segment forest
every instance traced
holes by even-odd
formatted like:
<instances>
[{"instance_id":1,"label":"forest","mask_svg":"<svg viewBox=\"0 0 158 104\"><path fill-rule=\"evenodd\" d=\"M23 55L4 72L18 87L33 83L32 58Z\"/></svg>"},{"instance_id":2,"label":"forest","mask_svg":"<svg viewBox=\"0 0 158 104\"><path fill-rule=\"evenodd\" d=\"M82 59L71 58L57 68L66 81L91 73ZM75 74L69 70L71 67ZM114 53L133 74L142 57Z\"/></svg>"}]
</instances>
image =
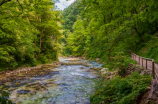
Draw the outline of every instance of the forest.
<instances>
[{"instance_id":1,"label":"forest","mask_svg":"<svg viewBox=\"0 0 158 104\"><path fill-rule=\"evenodd\" d=\"M13 69L14 69L21 66L33 66L44 63L48 63L48 62L57 60L58 54L57 50L59 45L58 41L61 36L60 29L60 24L61 12L57 10L53 6L55 2L56 1L52 2L52 0L21 0L23 1L15 0L1 0L0 3L0 56L0 70Z\"/></svg>"},{"instance_id":2,"label":"forest","mask_svg":"<svg viewBox=\"0 0 158 104\"><path fill-rule=\"evenodd\" d=\"M55 8L55 4L56 0L21 0L23 1L15 0L1 0L0 3L0 71L4 71L13 70L20 67L25 67L36 66L41 64L52 63L58 61L58 55L68 57L72 56L77 57L83 57L89 60L98 60L110 71L114 71L118 70L119 75L111 80L102 79L96 87L95 94L91 95L90 99L92 104L139 104L139 99L142 94L144 94L149 85L150 87L151 75L141 75L137 72L133 72L131 75L127 76L124 75L127 68L130 63L135 64L137 63L130 58L130 51L141 56L154 59L157 64L158 62L158 2L155 0L77 0L68 7L62 11Z\"/></svg>"},{"instance_id":3,"label":"forest","mask_svg":"<svg viewBox=\"0 0 158 104\"><path fill-rule=\"evenodd\" d=\"M158 40L158 2L155 0L77 0L72 5L64 10L62 14L64 18L65 24L63 24L65 40L63 40L65 44L63 54L67 56L71 55L76 56L84 57L91 60L99 60L104 63L103 67L109 68L110 71L118 71L120 77L116 77L112 80L103 80L102 83L98 83L95 94L91 96L92 104L139 104L141 99L147 88L150 84L151 76L141 75L137 71L132 74L128 76L125 75L128 65L131 63L136 64L132 59L131 61L130 52L136 53L141 56L154 59L157 64L158 62L158 46L157 48ZM154 104L149 102L149 103Z\"/></svg>"},{"instance_id":4,"label":"forest","mask_svg":"<svg viewBox=\"0 0 158 104\"><path fill-rule=\"evenodd\" d=\"M121 53L126 55L129 51L129 50L142 56L152 58L158 61L157 54L158 51L157 46L157 41L158 21L157 2L154 0L123 0L125 1L119 0L105 0L107 1L101 0L78 0L72 5L63 11L64 21L65 19L64 30L65 28L64 34L66 38L66 43L67 43L65 48L66 52L65 54L67 55L71 54L75 56L84 56L90 59L100 58L104 61L116 56Z\"/></svg>"}]
</instances>

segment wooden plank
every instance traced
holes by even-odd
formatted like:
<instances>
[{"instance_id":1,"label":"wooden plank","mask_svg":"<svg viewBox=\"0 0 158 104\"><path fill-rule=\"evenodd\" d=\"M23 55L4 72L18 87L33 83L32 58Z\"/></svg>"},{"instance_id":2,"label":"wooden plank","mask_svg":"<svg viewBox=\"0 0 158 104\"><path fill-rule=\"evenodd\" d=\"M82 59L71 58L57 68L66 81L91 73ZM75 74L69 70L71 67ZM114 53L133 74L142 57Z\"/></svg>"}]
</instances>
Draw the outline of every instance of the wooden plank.
<instances>
[{"instance_id":1,"label":"wooden plank","mask_svg":"<svg viewBox=\"0 0 158 104\"><path fill-rule=\"evenodd\" d=\"M147 61L147 65L148 63L147 68L147 69L152 70L152 61Z\"/></svg>"},{"instance_id":2,"label":"wooden plank","mask_svg":"<svg viewBox=\"0 0 158 104\"><path fill-rule=\"evenodd\" d=\"M142 57L144 59L146 59L152 61L154 59Z\"/></svg>"},{"instance_id":3,"label":"wooden plank","mask_svg":"<svg viewBox=\"0 0 158 104\"><path fill-rule=\"evenodd\" d=\"M153 79L155 79L155 70L154 65L155 67L154 61L152 61L152 67Z\"/></svg>"},{"instance_id":4,"label":"wooden plank","mask_svg":"<svg viewBox=\"0 0 158 104\"><path fill-rule=\"evenodd\" d=\"M147 58L146 60L146 70L147 68Z\"/></svg>"},{"instance_id":5,"label":"wooden plank","mask_svg":"<svg viewBox=\"0 0 158 104\"><path fill-rule=\"evenodd\" d=\"M143 59L143 67L146 68L146 59Z\"/></svg>"},{"instance_id":6,"label":"wooden plank","mask_svg":"<svg viewBox=\"0 0 158 104\"><path fill-rule=\"evenodd\" d=\"M155 71L157 71L158 73L158 64L155 63Z\"/></svg>"}]
</instances>

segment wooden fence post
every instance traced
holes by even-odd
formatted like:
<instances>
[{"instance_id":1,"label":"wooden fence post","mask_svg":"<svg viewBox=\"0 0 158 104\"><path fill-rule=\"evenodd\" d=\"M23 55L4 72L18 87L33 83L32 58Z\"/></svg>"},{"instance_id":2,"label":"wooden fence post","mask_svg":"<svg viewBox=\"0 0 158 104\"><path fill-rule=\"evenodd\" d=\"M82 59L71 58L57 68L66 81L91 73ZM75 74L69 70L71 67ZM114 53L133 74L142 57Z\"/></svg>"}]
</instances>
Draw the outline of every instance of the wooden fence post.
<instances>
[{"instance_id":1,"label":"wooden fence post","mask_svg":"<svg viewBox=\"0 0 158 104\"><path fill-rule=\"evenodd\" d=\"M131 53L132 57L133 60L133 53Z\"/></svg>"},{"instance_id":2,"label":"wooden fence post","mask_svg":"<svg viewBox=\"0 0 158 104\"><path fill-rule=\"evenodd\" d=\"M146 70L147 68L147 58L146 60Z\"/></svg>"},{"instance_id":3,"label":"wooden fence post","mask_svg":"<svg viewBox=\"0 0 158 104\"><path fill-rule=\"evenodd\" d=\"M143 57L142 59L142 68L143 66Z\"/></svg>"},{"instance_id":4,"label":"wooden fence post","mask_svg":"<svg viewBox=\"0 0 158 104\"><path fill-rule=\"evenodd\" d=\"M153 79L155 79L155 69L154 64L155 66L154 60L152 60L152 67Z\"/></svg>"}]
</instances>

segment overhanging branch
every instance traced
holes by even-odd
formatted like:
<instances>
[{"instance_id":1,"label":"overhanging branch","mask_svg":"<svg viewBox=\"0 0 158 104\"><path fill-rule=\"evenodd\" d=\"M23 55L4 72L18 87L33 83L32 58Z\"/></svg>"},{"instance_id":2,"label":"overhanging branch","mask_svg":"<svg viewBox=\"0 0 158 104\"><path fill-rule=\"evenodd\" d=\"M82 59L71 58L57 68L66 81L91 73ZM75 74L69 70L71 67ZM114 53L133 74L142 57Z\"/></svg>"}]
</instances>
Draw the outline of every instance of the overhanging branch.
<instances>
[{"instance_id":1,"label":"overhanging branch","mask_svg":"<svg viewBox=\"0 0 158 104\"><path fill-rule=\"evenodd\" d=\"M0 7L1 6L6 3L12 0L4 0L0 3Z\"/></svg>"},{"instance_id":2,"label":"overhanging branch","mask_svg":"<svg viewBox=\"0 0 158 104\"><path fill-rule=\"evenodd\" d=\"M12 17L19 17L23 12L23 8L19 1L20 0L16 0L18 3L20 7L22 12L20 13L18 14L20 15L15 16L11 16L3 18L4 19L6 19ZM3 0L0 4L0 6L7 2L12 1L10 0Z\"/></svg>"}]
</instances>

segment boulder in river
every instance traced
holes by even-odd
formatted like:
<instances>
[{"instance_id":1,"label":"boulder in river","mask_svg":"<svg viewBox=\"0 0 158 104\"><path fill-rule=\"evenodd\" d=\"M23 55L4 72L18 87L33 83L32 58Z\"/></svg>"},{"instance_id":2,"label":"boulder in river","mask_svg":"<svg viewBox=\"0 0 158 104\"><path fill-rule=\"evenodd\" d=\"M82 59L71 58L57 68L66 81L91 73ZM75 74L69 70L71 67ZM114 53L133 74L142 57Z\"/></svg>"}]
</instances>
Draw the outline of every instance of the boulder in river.
<instances>
[{"instance_id":1,"label":"boulder in river","mask_svg":"<svg viewBox=\"0 0 158 104\"><path fill-rule=\"evenodd\" d=\"M81 67L81 69L84 69L84 67Z\"/></svg>"}]
</instances>

